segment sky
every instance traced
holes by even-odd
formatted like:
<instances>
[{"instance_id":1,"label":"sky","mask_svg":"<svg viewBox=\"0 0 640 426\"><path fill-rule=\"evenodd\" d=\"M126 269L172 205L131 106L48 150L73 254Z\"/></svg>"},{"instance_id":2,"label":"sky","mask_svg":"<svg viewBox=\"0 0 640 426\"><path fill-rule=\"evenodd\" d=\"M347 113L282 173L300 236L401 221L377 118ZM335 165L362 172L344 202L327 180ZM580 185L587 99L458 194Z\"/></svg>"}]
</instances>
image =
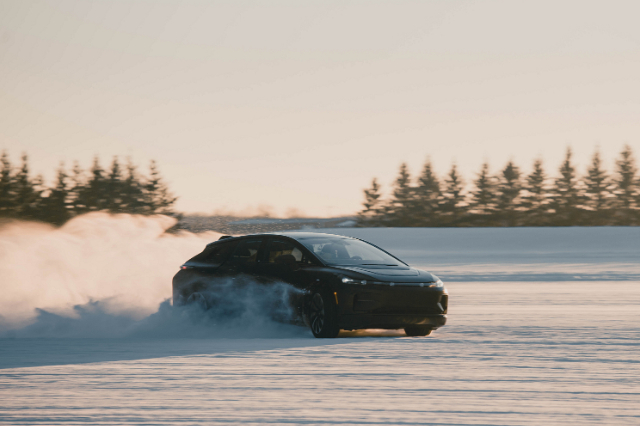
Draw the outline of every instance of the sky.
<instances>
[{"instance_id":1,"label":"sky","mask_svg":"<svg viewBox=\"0 0 640 426\"><path fill-rule=\"evenodd\" d=\"M16 164L22 152L29 154L32 172L43 174L50 183L61 160L69 167L75 159L86 169L97 155L106 167L115 155L145 166L153 158L178 199L176 209L187 213L254 212L268 205L280 217L296 211L311 216L351 215L361 208L362 192L376 176L388 192L402 161L417 175L428 156L441 176L455 163L469 182L487 159L495 173L512 159L528 173L535 158L542 158L550 175L554 175L569 145L579 171L584 172L595 149L599 148L609 170L626 143L640 156L640 1L349 1L239 1L68 1L0 0L0 150L7 150Z\"/></svg>"}]
</instances>

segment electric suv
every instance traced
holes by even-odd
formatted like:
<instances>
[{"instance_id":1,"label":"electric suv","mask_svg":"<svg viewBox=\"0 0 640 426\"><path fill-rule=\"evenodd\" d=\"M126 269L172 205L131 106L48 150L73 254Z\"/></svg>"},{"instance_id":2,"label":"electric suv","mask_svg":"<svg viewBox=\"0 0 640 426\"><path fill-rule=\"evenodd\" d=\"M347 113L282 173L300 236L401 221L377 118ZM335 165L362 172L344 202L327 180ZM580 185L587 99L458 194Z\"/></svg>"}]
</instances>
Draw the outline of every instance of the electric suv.
<instances>
[{"instance_id":1,"label":"electric suv","mask_svg":"<svg viewBox=\"0 0 640 426\"><path fill-rule=\"evenodd\" d=\"M445 324L448 305L448 294L441 280L431 273L413 268L381 248L360 239L336 235L311 232L284 232L231 237L226 236L215 242L208 244L202 252L183 264L173 279L173 298L175 306L196 303L206 309L215 309L216 300L212 300L211 295L218 286L239 285L249 282L265 285L284 283L292 287L287 301L291 314L287 321L308 326L315 337L335 338L341 329L350 330L374 328L391 329L403 328L408 336L425 336Z\"/></svg>"}]
</instances>

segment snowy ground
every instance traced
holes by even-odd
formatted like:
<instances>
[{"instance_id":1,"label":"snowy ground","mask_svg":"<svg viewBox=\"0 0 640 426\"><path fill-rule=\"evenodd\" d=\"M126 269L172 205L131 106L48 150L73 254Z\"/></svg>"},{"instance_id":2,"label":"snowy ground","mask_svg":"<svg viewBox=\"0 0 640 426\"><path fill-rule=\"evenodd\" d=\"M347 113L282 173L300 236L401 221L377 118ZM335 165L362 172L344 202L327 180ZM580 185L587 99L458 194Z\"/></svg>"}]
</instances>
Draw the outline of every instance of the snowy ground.
<instances>
[{"instance_id":1,"label":"snowy ground","mask_svg":"<svg viewBox=\"0 0 640 426\"><path fill-rule=\"evenodd\" d=\"M635 228L602 228L594 230L576 228L539 230L343 230L376 242L414 264L424 266L443 277L451 294L449 324L428 338L407 338L400 332L345 333L333 340L313 339L305 329L267 326L269 338L256 338L255 327L238 329L234 336L216 335L194 339L155 335L114 338L0 338L0 424L231 424L290 424L583 425L640 425L640 269L638 262L640 235Z\"/></svg>"},{"instance_id":2,"label":"snowy ground","mask_svg":"<svg viewBox=\"0 0 640 426\"><path fill-rule=\"evenodd\" d=\"M615 281L625 280L640 281L640 227L556 227L552 228L436 228L418 229L414 228L338 229L327 230L322 232L337 233L367 240L388 250L414 266L431 270L447 281Z\"/></svg>"}]
</instances>

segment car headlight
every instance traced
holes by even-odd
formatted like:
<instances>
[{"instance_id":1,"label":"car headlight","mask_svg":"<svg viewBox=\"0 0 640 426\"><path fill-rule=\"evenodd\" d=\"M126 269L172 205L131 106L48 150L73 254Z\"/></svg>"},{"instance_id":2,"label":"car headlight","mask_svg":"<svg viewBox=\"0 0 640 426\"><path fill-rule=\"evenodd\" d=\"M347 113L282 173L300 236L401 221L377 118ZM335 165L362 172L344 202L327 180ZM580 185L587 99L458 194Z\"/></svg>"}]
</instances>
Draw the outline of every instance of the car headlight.
<instances>
[{"instance_id":1,"label":"car headlight","mask_svg":"<svg viewBox=\"0 0 640 426\"><path fill-rule=\"evenodd\" d=\"M341 281L345 284L357 284L366 285L368 281L364 280L356 280L351 278L345 277L343 277Z\"/></svg>"},{"instance_id":2,"label":"car headlight","mask_svg":"<svg viewBox=\"0 0 640 426\"><path fill-rule=\"evenodd\" d=\"M341 278L341 282L345 284L361 285L372 284L396 286L396 283L359 280L346 277ZM436 279L438 280L434 282L410 283L401 283L398 285L411 285L423 287L434 288L445 288L443 283L440 279Z\"/></svg>"}]
</instances>

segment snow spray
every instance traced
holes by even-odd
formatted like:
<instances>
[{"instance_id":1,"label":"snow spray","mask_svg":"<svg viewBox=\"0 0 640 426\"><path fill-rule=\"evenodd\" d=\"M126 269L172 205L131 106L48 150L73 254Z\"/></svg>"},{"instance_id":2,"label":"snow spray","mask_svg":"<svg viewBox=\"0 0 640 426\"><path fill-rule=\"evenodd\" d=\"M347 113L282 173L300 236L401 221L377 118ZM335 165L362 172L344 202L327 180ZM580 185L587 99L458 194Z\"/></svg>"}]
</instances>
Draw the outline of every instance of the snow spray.
<instances>
[{"instance_id":1,"label":"snow spray","mask_svg":"<svg viewBox=\"0 0 640 426\"><path fill-rule=\"evenodd\" d=\"M217 306L225 306L224 310L210 309L205 311L196 305L177 309L171 305L171 279L182 263L202 250L207 243L217 240L221 234L213 232L197 234L182 231L172 235L164 232L176 223L175 219L164 216L113 215L98 212L78 216L59 228L37 223L11 222L0 227L0 337L93 337L158 336L231 336L235 333L267 333L278 328L264 312L267 307L277 306L281 315L284 307L275 302L284 298L291 287L283 284L269 289L253 284L221 293L227 297ZM230 306L234 306L234 315L229 315Z\"/></svg>"}]
</instances>

